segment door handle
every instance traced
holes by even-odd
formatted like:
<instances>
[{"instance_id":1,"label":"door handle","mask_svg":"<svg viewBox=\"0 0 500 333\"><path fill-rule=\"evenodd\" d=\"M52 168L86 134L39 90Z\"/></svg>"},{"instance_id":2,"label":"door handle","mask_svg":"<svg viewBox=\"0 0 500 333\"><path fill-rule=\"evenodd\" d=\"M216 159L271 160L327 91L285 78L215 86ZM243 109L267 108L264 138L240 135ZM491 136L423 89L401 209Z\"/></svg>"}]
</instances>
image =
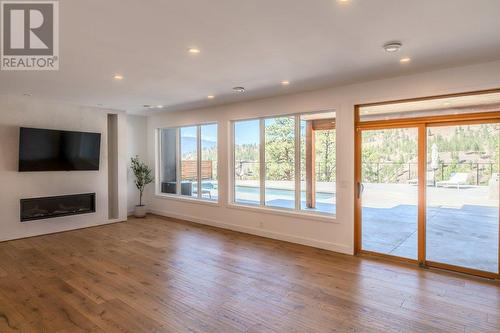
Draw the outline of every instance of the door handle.
<instances>
[{"instance_id":1,"label":"door handle","mask_svg":"<svg viewBox=\"0 0 500 333\"><path fill-rule=\"evenodd\" d=\"M358 182L357 185L357 195L358 199L360 198L362 193L363 193L364 189L364 185L360 182Z\"/></svg>"}]
</instances>

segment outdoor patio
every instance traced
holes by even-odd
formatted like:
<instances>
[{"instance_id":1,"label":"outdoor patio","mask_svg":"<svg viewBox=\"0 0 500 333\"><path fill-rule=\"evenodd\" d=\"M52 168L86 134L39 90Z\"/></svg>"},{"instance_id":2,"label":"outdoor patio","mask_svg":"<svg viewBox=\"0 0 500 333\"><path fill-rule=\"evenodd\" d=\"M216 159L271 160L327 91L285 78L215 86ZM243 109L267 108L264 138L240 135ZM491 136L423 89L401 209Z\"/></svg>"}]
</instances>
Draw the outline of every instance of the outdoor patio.
<instances>
[{"instance_id":1,"label":"outdoor patio","mask_svg":"<svg viewBox=\"0 0 500 333\"><path fill-rule=\"evenodd\" d=\"M427 216L427 242L426 246L427 260L493 272L498 272L498 197L496 193L491 193L488 186L467 186L459 189L455 188L437 187L427 186L428 201ZM365 190L363 194L363 249L388 254L415 259L417 259L417 186L402 184L365 184Z\"/></svg>"}]
</instances>

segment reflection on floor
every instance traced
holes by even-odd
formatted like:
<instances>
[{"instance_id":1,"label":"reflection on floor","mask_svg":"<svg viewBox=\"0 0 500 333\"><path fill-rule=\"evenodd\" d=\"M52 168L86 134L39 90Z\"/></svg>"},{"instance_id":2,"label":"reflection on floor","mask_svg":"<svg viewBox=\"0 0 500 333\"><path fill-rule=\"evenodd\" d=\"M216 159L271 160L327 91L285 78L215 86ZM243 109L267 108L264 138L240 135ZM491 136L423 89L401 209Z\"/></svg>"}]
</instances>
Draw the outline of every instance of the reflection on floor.
<instances>
[{"instance_id":1,"label":"reflection on floor","mask_svg":"<svg viewBox=\"0 0 500 333\"><path fill-rule=\"evenodd\" d=\"M130 218L125 222L0 243L0 332L118 333L165 332L188 333L322 333L343 332L385 333L400 332L427 333L484 332L499 333L500 289L497 282L434 270L423 270L413 266L345 255L299 245L196 224L152 216L143 219Z\"/></svg>"}]
</instances>

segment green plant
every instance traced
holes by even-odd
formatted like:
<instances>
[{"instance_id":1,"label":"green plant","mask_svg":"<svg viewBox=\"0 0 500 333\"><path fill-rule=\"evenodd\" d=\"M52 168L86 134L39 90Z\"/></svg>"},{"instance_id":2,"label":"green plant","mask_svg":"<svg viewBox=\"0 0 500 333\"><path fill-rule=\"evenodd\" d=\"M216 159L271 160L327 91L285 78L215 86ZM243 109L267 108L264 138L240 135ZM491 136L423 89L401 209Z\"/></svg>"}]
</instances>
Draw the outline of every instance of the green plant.
<instances>
[{"instance_id":1,"label":"green plant","mask_svg":"<svg viewBox=\"0 0 500 333\"><path fill-rule=\"evenodd\" d=\"M142 206L142 199L144 190L146 186L154 181L154 177L152 175L152 169L143 162L139 160L138 156L131 158L131 168L133 172L136 179L135 182L136 186L140 193L139 206Z\"/></svg>"}]
</instances>

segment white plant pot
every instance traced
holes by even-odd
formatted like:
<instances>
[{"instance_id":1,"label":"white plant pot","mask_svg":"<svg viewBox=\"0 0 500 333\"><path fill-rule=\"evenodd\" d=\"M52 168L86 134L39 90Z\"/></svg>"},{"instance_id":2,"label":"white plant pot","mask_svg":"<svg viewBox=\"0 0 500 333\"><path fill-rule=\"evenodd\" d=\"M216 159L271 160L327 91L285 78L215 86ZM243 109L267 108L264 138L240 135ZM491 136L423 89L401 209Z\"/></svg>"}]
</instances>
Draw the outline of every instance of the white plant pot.
<instances>
[{"instance_id":1,"label":"white plant pot","mask_svg":"<svg viewBox=\"0 0 500 333\"><path fill-rule=\"evenodd\" d=\"M146 205L140 205L142 206L136 205L138 206L135 206L134 216L137 218L144 218L146 216L147 210Z\"/></svg>"}]
</instances>

